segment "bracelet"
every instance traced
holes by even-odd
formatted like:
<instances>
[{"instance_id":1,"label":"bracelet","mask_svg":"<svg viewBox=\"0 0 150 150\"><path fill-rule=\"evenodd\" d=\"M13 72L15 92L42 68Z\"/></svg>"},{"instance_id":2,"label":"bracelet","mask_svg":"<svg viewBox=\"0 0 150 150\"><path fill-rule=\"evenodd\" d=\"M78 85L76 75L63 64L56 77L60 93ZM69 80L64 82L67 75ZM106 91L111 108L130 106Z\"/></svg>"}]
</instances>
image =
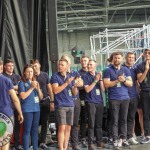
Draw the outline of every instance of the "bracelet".
<instances>
[{"instance_id":1,"label":"bracelet","mask_svg":"<svg viewBox=\"0 0 150 150\"><path fill-rule=\"evenodd\" d=\"M97 82L97 80L95 80L92 82L96 84Z\"/></svg>"},{"instance_id":2,"label":"bracelet","mask_svg":"<svg viewBox=\"0 0 150 150\"><path fill-rule=\"evenodd\" d=\"M98 81L102 81L104 80L100 80Z\"/></svg>"},{"instance_id":3,"label":"bracelet","mask_svg":"<svg viewBox=\"0 0 150 150\"><path fill-rule=\"evenodd\" d=\"M50 100L50 103L54 103L54 101Z\"/></svg>"}]
</instances>

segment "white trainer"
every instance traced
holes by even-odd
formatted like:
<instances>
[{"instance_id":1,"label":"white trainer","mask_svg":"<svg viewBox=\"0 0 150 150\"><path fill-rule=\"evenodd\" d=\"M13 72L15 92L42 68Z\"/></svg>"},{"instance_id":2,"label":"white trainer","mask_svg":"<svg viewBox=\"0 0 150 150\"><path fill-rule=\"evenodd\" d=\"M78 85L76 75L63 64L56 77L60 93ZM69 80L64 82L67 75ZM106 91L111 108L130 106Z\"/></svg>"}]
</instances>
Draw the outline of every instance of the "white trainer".
<instances>
[{"instance_id":1,"label":"white trainer","mask_svg":"<svg viewBox=\"0 0 150 150\"><path fill-rule=\"evenodd\" d=\"M139 143L134 139L136 138L131 137L133 138L131 138L127 141L132 145L137 145Z\"/></svg>"}]
</instances>

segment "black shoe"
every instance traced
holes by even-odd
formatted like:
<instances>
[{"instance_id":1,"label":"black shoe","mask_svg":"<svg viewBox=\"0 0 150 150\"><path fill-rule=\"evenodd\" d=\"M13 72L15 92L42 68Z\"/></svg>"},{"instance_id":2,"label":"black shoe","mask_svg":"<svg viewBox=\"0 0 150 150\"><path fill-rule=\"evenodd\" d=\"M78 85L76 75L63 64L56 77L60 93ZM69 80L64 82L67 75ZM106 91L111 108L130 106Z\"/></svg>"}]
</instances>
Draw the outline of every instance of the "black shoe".
<instances>
[{"instance_id":1,"label":"black shoe","mask_svg":"<svg viewBox=\"0 0 150 150\"><path fill-rule=\"evenodd\" d=\"M126 149L131 149L131 147L128 142L129 141L123 141L122 146Z\"/></svg>"},{"instance_id":2,"label":"black shoe","mask_svg":"<svg viewBox=\"0 0 150 150\"><path fill-rule=\"evenodd\" d=\"M72 150L80 150L77 146L74 146L73 145Z\"/></svg>"},{"instance_id":3,"label":"black shoe","mask_svg":"<svg viewBox=\"0 0 150 150\"><path fill-rule=\"evenodd\" d=\"M113 150L119 150L118 143L119 142L115 141L113 143Z\"/></svg>"},{"instance_id":4,"label":"black shoe","mask_svg":"<svg viewBox=\"0 0 150 150\"><path fill-rule=\"evenodd\" d=\"M87 142L85 138L81 139L81 144L82 148L87 148L88 147Z\"/></svg>"},{"instance_id":5,"label":"black shoe","mask_svg":"<svg viewBox=\"0 0 150 150\"><path fill-rule=\"evenodd\" d=\"M94 144L89 144L88 146L88 150L95 150Z\"/></svg>"},{"instance_id":6,"label":"black shoe","mask_svg":"<svg viewBox=\"0 0 150 150\"><path fill-rule=\"evenodd\" d=\"M104 142L99 142L101 143L97 144L97 149L101 149L104 148L104 144L105 146Z\"/></svg>"}]
</instances>

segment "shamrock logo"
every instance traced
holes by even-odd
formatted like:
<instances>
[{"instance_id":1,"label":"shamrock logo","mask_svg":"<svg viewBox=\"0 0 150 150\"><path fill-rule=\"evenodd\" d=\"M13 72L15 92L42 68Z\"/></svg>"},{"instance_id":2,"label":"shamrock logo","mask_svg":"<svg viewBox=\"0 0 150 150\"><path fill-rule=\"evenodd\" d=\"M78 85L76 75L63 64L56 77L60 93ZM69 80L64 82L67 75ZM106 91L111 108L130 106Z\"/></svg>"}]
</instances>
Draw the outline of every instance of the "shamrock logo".
<instances>
[{"instance_id":1,"label":"shamrock logo","mask_svg":"<svg viewBox=\"0 0 150 150\"><path fill-rule=\"evenodd\" d=\"M4 122L0 122L0 137L2 137L6 131L7 127L5 123Z\"/></svg>"}]
</instances>

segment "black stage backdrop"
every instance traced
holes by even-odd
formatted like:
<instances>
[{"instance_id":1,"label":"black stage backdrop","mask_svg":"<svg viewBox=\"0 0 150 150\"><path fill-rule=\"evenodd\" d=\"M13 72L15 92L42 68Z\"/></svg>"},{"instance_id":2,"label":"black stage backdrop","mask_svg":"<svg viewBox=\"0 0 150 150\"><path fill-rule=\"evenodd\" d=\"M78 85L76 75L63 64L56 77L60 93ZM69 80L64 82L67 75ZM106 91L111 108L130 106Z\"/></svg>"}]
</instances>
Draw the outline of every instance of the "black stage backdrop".
<instances>
[{"instance_id":1,"label":"black stage backdrop","mask_svg":"<svg viewBox=\"0 0 150 150\"><path fill-rule=\"evenodd\" d=\"M15 67L15 72L21 74L22 71L25 64L29 63L31 59L39 59L42 65L42 69L47 72L51 70L49 70L49 65L51 53L53 51L54 55L56 52L56 56L51 59L54 63L54 59L57 63L58 57L57 33L56 16L56 1L52 0L54 5L54 6L50 5L51 0L0 0L0 56L3 60L9 58L14 60L16 68ZM51 28L51 30L54 26L53 36L55 31L56 36L55 34L54 38L55 37L51 43L50 39L51 35L51 31L48 29ZM48 21L47 32L46 29L46 13L47 11L48 20L53 20L54 23L51 25L50 21ZM47 44L51 49L51 44L53 44L54 42L53 49L54 50L48 49L47 48ZM53 12L48 10L51 10L52 7ZM52 14L48 14L50 13L54 13L54 15ZM45 39L48 38L48 40Z\"/></svg>"}]
</instances>

